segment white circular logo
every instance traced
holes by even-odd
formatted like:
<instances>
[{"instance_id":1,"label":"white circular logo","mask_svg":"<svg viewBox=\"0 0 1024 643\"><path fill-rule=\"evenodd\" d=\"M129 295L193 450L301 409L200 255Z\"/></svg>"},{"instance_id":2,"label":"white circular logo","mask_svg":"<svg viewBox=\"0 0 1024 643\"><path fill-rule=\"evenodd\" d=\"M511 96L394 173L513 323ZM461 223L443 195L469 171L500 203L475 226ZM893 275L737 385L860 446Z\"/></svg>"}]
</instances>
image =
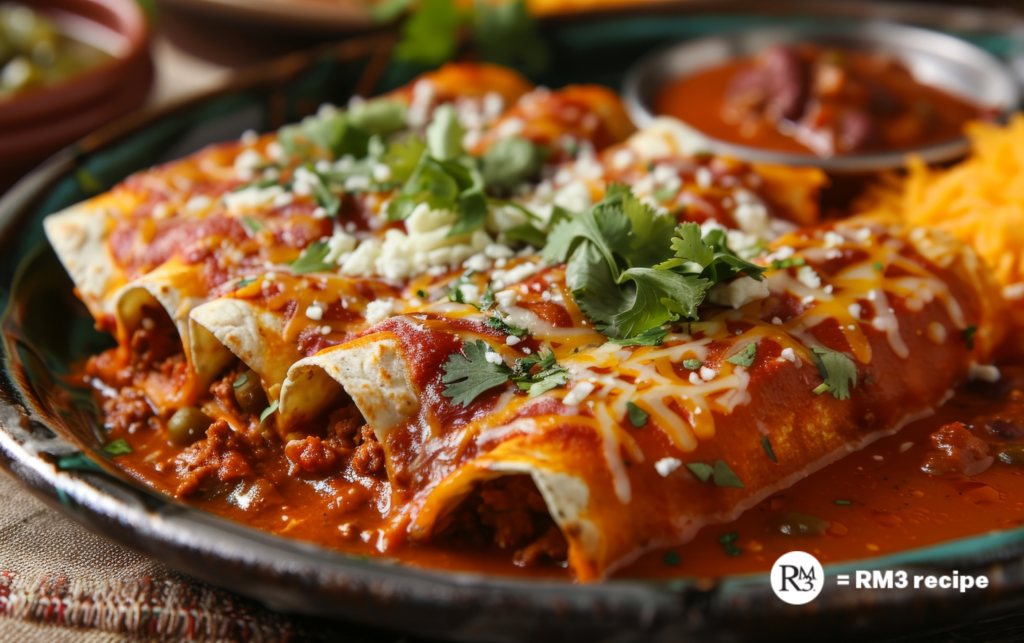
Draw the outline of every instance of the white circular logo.
<instances>
[{"instance_id":1,"label":"white circular logo","mask_svg":"<svg viewBox=\"0 0 1024 643\"><path fill-rule=\"evenodd\" d=\"M802 605L808 603L818 596L824 585L824 576L823 569L820 563L813 555L799 551L794 551L783 555L773 565L770 576L772 589L778 598L791 605Z\"/></svg>"}]
</instances>

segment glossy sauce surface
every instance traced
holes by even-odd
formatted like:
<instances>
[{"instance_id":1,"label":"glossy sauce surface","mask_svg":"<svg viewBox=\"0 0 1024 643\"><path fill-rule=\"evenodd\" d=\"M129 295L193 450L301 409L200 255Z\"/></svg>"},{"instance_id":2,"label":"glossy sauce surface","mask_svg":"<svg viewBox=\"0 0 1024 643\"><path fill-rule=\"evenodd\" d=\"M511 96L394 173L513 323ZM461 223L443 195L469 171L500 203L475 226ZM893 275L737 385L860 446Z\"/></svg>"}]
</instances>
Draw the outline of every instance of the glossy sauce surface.
<instances>
[{"instance_id":1,"label":"glossy sauce surface","mask_svg":"<svg viewBox=\"0 0 1024 643\"><path fill-rule=\"evenodd\" d=\"M1001 450L1013 458L1016 435L1024 432L1024 367L1003 367L1003 379L996 385L977 383L963 387L939 412L877 441L773 495L731 523L706 527L687 545L650 552L615 574L619 577L707 577L768 571L779 555L794 550L805 550L826 564L876 557L1001 529L1011 529L1024 525L1024 470L1019 463L1006 463L997 456ZM373 498L378 493L365 480L319 479L288 471L287 459L277 456L266 461L279 463L259 473L277 488L271 501L248 507L232 484L191 497L188 504L265 531L318 544L355 555L376 555L385 521ZM449 545L406 542L387 554L411 566L537 577L569 578L569 571L559 566L516 567L507 553L495 548L453 548ZM985 471L970 477L956 471L936 476L921 470L927 458L937 451L932 435L952 422L964 422L975 435L983 434L982 424L993 418L1004 428L1001 446L992 442L993 463ZM167 442L160 432L144 429L132 433L122 432L110 437L127 439L134 452L115 458L118 465L145 484L174 496L176 475L159 465L184 450ZM719 540L730 534L737 534L729 548ZM800 536L801 526L811 533Z\"/></svg>"},{"instance_id":2,"label":"glossy sauce surface","mask_svg":"<svg viewBox=\"0 0 1024 643\"><path fill-rule=\"evenodd\" d=\"M654 101L655 112L679 118L711 137L725 142L790 153L815 153L823 157L863 152L909 149L936 144L958 137L969 120L985 117L985 110L961 98L916 81L906 68L889 58L863 52L809 48L775 49L752 58L740 58L673 81L661 90ZM763 87L750 78L760 73L764 75Z\"/></svg>"}]
</instances>

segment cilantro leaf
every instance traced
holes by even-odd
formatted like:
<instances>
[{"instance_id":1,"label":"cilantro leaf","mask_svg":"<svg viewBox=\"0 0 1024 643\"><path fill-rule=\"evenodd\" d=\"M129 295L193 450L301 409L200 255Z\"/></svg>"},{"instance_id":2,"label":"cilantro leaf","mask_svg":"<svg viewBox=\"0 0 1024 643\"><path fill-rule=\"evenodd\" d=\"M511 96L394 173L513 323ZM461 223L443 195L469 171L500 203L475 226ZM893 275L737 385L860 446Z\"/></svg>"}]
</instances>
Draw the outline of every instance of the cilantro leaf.
<instances>
[{"instance_id":1,"label":"cilantro leaf","mask_svg":"<svg viewBox=\"0 0 1024 643\"><path fill-rule=\"evenodd\" d=\"M448 102L435 108L430 124L426 127L426 144L431 157L439 161L451 161L463 153L462 138L465 132L460 123L455 108Z\"/></svg>"},{"instance_id":2,"label":"cilantro leaf","mask_svg":"<svg viewBox=\"0 0 1024 643\"><path fill-rule=\"evenodd\" d=\"M962 340L966 343L967 349L973 351L974 347L974 337L978 328L974 325L970 325L962 331Z\"/></svg>"},{"instance_id":3,"label":"cilantro leaf","mask_svg":"<svg viewBox=\"0 0 1024 643\"><path fill-rule=\"evenodd\" d=\"M687 369L693 371L699 370L703 365L701 361L697 359L688 359L683 361L683 366Z\"/></svg>"},{"instance_id":4,"label":"cilantro leaf","mask_svg":"<svg viewBox=\"0 0 1024 643\"><path fill-rule=\"evenodd\" d=\"M391 169L391 182L404 184L408 180L415 170L426 149L426 143L419 137L411 133L410 135L391 141L380 161Z\"/></svg>"},{"instance_id":5,"label":"cilantro leaf","mask_svg":"<svg viewBox=\"0 0 1024 643\"><path fill-rule=\"evenodd\" d=\"M776 463L778 462L777 456L775 454L772 446L768 437L769 436L763 436L760 442L763 448L769 459Z\"/></svg>"},{"instance_id":6,"label":"cilantro leaf","mask_svg":"<svg viewBox=\"0 0 1024 643\"><path fill-rule=\"evenodd\" d=\"M525 328L520 327L513 324L509 323L498 315L494 315L487 318L486 325L507 335L512 335L518 337L523 337L527 335L529 331Z\"/></svg>"},{"instance_id":7,"label":"cilantro leaf","mask_svg":"<svg viewBox=\"0 0 1024 643\"><path fill-rule=\"evenodd\" d=\"M232 384L233 388L238 388L245 385L248 379L248 374L249 373L245 372L240 374Z\"/></svg>"},{"instance_id":8,"label":"cilantro leaf","mask_svg":"<svg viewBox=\"0 0 1024 643\"><path fill-rule=\"evenodd\" d=\"M504 363L494 364L486 359L489 348L485 341L466 342L463 347L464 356L454 352L442 366L443 373L442 382L447 385L442 393L444 397L451 398L453 404L467 406L481 394L508 381L513 372Z\"/></svg>"},{"instance_id":9,"label":"cilantro leaf","mask_svg":"<svg viewBox=\"0 0 1024 643\"><path fill-rule=\"evenodd\" d=\"M513 137L500 140L488 149L482 157L482 174L487 187L503 190L510 190L525 182L539 172L544 160L544 156L539 148L528 140L518 137Z\"/></svg>"},{"instance_id":10,"label":"cilantro leaf","mask_svg":"<svg viewBox=\"0 0 1024 643\"><path fill-rule=\"evenodd\" d=\"M701 482L705 482L710 479L714 471L713 467L703 463L690 463L685 466Z\"/></svg>"},{"instance_id":11,"label":"cilantro leaf","mask_svg":"<svg viewBox=\"0 0 1024 643\"><path fill-rule=\"evenodd\" d=\"M666 328L656 327L647 330L632 338L627 339L619 338L614 338L609 340L622 346L658 346L662 344L669 331Z\"/></svg>"},{"instance_id":12,"label":"cilantro leaf","mask_svg":"<svg viewBox=\"0 0 1024 643\"><path fill-rule=\"evenodd\" d=\"M626 403L628 414L631 424L636 428L641 428L647 424L650 415L631 401Z\"/></svg>"},{"instance_id":13,"label":"cilantro leaf","mask_svg":"<svg viewBox=\"0 0 1024 643\"><path fill-rule=\"evenodd\" d=\"M547 240L547 234L530 223L524 223L503 231L506 239L512 242L523 242L535 248L541 248L545 247Z\"/></svg>"},{"instance_id":14,"label":"cilantro leaf","mask_svg":"<svg viewBox=\"0 0 1024 643\"><path fill-rule=\"evenodd\" d=\"M327 243L319 240L312 243L304 249L298 258L289 265L292 271L296 274L304 274L312 272L325 271L333 270L334 266L324 261L330 251Z\"/></svg>"},{"instance_id":15,"label":"cilantro leaf","mask_svg":"<svg viewBox=\"0 0 1024 643\"><path fill-rule=\"evenodd\" d=\"M824 347L812 347L811 351L816 358L818 369L824 383L815 390L818 394L828 391L837 399L842 400L850 398L850 389L856 387L857 379L857 371L855 363L844 354Z\"/></svg>"},{"instance_id":16,"label":"cilantro leaf","mask_svg":"<svg viewBox=\"0 0 1024 643\"><path fill-rule=\"evenodd\" d=\"M518 359L514 365L511 378L521 390L529 391L530 398L547 391L566 384L568 380L566 369L557 364L553 350L549 350L543 355L536 353L527 357Z\"/></svg>"},{"instance_id":17,"label":"cilantro leaf","mask_svg":"<svg viewBox=\"0 0 1024 643\"><path fill-rule=\"evenodd\" d=\"M725 462L721 460L717 460L713 466L702 463L690 463L685 466L702 482L712 479L715 485L721 487L725 487L744 488L744 485L736 475Z\"/></svg>"},{"instance_id":18,"label":"cilantro leaf","mask_svg":"<svg viewBox=\"0 0 1024 643\"><path fill-rule=\"evenodd\" d=\"M453 56L458 44L458 31L463 21L452 0L420 0L417 8L404 23L402 30L402 39L394 50L397 58L404 61L431 67L439 65Z\"/></svg>"},{"instance_id":19,"label":"cilantro leaf","mask_svg":"<svg viewBox=\"0 0 1024 643\"><path fill-rule=\"evenodd\" d=\"M341 204L340 198L329 189L323 179L312 183L312 188L313 196L317 204L325 210L328 217L335 218L339 211Z\"/></svg>"},{"instance_id":20,"label":"cilantro leaf","mask_svg":"<svg viewBox=\"0 0 1024 643\"><path fill-rule=\"evenodd\" d=\"M533 73L543 72L548 60L547 47L537 31L536 24L524 0L495 3L484 0L476 0L474 4L474 38L481 52L481 57L486 61L506 66L519 67Z\"/></svg>"},{"instance_id":21,"label":"cilantro leaf","mask_svg":"<svg viewBox=\"0 0 1024 643\"><path fill-rule=\"evenodd\" d=\"M426 203L433 209L452 209L460 191L458 181L436 160L424 153L410 176L396 197L391 200L388 209L388 220L397 221L406 219L418 204Z\"/></svg>"},{"instance_id":22,"label":"cilantro leaf","mask_svg":"<svg viewBox=\"0 0 1024 643\"><path fill-rule=\"evenodd\" d=\"M738 366L750 367L755 358L757 349L757 342L752 341L745 346L742 350L726 360L728 362Z\"/></svg>"},{"instance_id":23,"label":"cilantro leaf","mask_svg":"<svg viewBox=\"0 0 1024 643\"><path fill-rule=\"evenodd\" d=\"M104 446L103 451L112 456L117 456L132 453L132 449L124 439L118 439Z\"/></svg>"},{"instance_id":24,"label":"cilantro leaf","mask_svg":"<svg viewBox=\"0 0 1024 643\"><path fill-rule=\"evenodd\" d=\"M734 543L739 537L738 532L730 532L719 537L718 542L723 545L726 554L730 556L738 556L742 554L742 550L737 547Z\"/></svg>"},{"instance_id":25,"label":"cilantro leaf","mask_svg":"<svg viewBox=\"0 0 1024 643\"><path fill-rule=\"evenodd\" d=\"M266 227L263 223L254 217L250 216L242 216L240 219L241 224L250 237L254 236L257 232Z\"/></svg>"},{"instance_id":26,"label":"cilantro leaf","mask_svg":"<svg viewBox=\"0 0 1024 643\"><path fill-rule=\"evenodd\" d=\"M716 486L723 487L727 487L744 488L744 485L736 475L724 461L718 460L715 464L713 470L713 480Z\"/></svg>"},{"instance_id":27,"label":"cilantro leaf","mask_svg":"<svg viewBox=\"0 0 1024 643\"><path fill-rule=\"evenodd\" d=\"M386 97L361 102L350 109L348 113L348 119L354 126L373 135L388 136L405 128L407 108L403 103Z\"/></svg>"},{"instance_id":28,"label":"cilantro leaf","mask_svg":"<svg viewBox=\"0 0 1024 643\"><path fill-rule=\"evenodd\" d=\"M697 279L688 279L671 272L646 268L633 268L623 272L623 277L632 281L635 285L635 293L632 298L627 297L625 301L628 307L616 314L610 327L617 336L629 337L637 335L649 329L667 323L677 314L690 319L697 318L697 308L711 284L707 280Z\"/></svg>"}]
</instances>

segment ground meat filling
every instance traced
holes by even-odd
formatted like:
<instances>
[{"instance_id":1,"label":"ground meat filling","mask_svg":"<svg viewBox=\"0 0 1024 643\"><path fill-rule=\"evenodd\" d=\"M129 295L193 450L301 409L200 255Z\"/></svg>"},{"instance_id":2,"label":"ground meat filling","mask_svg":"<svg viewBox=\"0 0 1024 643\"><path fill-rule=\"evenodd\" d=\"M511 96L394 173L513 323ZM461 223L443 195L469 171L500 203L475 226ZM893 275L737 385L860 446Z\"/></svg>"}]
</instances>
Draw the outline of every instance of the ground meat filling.
<instances>
[{"instance_id":1,"label":"ground meat filling","mask_svg":"<svg viewBox=\"0 0 1024 643\"><path fill-rule=\"evenodd\" d=\"M567 545L560 531L551 518L544 501L531 478L525 475L503 476L482 484L454 511L439 522L436 532L438 539L452 544L484 547L493 544L503 550L514 550L514 561L517 566L530 567L546 562L564 564L567 554Z\"/></svg>"},{"instance_id":2,"label":"ground meat filling","mask_svg":"<svg viewBox=\"0 0 1024 643\"><path fill-rule=\"evenodd\" d=\"M386 477L384 453L372 428L368 426L355 405L348 404L333 412L328 419L326 437L312 436L289 440L285 447L287 458L309 473L323 473L332 471L346 464L355 473L361 476L381 478Z\"/></svg>"},{"instance_id":3,"label":"ground meat filling","mask_svg":"<svg viewBox=\"0 0 1024 643\"><path fill-rule=\"evenodd\" d=\"M179 484L176 492L179 497L189 496L200 490L209 482L216 480L226 483L236 482L255 474L249 460L247 444L230 426L224 419L218 419L207 430L206 438L196 443L181 453L176 459Z\"/></svg>"}]
</instances>

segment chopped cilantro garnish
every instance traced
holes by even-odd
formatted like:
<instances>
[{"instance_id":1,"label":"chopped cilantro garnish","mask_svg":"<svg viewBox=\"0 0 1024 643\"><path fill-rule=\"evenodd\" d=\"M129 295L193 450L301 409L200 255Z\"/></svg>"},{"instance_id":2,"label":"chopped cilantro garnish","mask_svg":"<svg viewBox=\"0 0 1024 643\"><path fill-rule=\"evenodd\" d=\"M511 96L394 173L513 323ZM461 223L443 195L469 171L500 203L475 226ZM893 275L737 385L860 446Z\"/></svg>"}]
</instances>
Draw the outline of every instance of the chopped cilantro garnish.
<instances>
[{"instance_id":1,"label":"chopped cilantro garnish","mask_svg":"<svg viewBox=\"0 0 1024 643\"><path fill-rule=\"evenodd\" d=\"M250 237L254 236L258 232L266 226L257 219L251 216L244 216L240 218L242 226Z\"/></svg>"},{"instance_id":2,"label":"chopped cilantro garnish","mask_svg":"<svg viewBox=\"0 0 1024 643\"><path fill-rule=\"evenodd\" d=\"M339 211L341 203L340 198L332 192L322 179L313 183L313 196L317 204L325 210L328 217L335 218Z\"/></svg>"},{"instance_id":3,"label":"chopped cilantro garnish","mask_svg":"<svg viewBox=\"0 0 1024 643\"><path fill-rule=\"evenodd\" d=\"M744 484L724 461L719 460L714 464L713 476L713 480L716 485L720 487L727 487L744 488Z\"/></svg>"},{"instance_id":4,"label":"chopped cilantro garnish","mask_svg":"<svg viewBox=\"0 0 1024 643\"><path fill-rule=\"evenodd\" d=\"M641 428L646 425L649 419L649 414L632 402L630 400L627 404L628 415L631 423L635 428Z\"/></svg>"},{"instance_id":5,"label":"chopped cilantro garnish","mask_svg":"<svg viewBox=\"0 0 1024 643\"><path fill-rule=\"evenodd\" d=\"M538 353L516 360L511 378L521 390L528 391L531 398L546 391L565 385L568 381L566 369L557 364L553 350L548 350L545 354Z\"/></svg>"},{"instance_id":6,"label":"chopped cilantro garnish","mask_svg":"<svg viewBox=\"0 0 1024 643\"><path fill-rule=\"evenodd\" d=\"M418 289L416 292L417 297L424 299L428 296L427 295L426 291L422 289Z\"/></svg>"},{"instance_id":7,"label":"chopped cilantro garnish","mask_svg":"<svg viewBox=\"0 0 1024 643\"><path fill-rule=\"evenodd\" d=\"M702 463L690 463L685 466L693 475L697 477L700 482L706 482L713 474L714 470L712 466Z\"/></svg>"},{"instance_id":8,"label":"chopped cilantro garnish","mask_svg":"<svg viewBox=\"0 0 1024 643\"><path fill-rule=\"evenodd\" d=\"M962 338L966 345L969 351L974 349L974 337L978 328L974 325L970 325L962 331Z\"/></svg>"},{"instance_id":9,"label":"chopped cilantro garnish","mask_svg":"<svg viewBox=\"0 0 1024 643\"><path fill-rule=\"evenodd\" d=\"M806 259L799 257L792 257L787 259L777 260L773 260L770 265L770 270L779 270L791 267L798 267L806 265Z\"/></svg>"},{"instance_id":10,"label":"chopped cilantro garnish","mask_svg":"<svg viewBox=\"0 0 1024 643\"><path fill-rule=\"evenodd\" d=\"M132 453L132 450L128 443L123 439L118 439L104 446L103 451L112 456L117 456Z\"/></svg>"},{"instance_id":11,"label":"chopped cilantro garnish","mask_svg":"<svg viewBox=\"0 0 1024 643\"><path fill-rule=\"evenodd\" d=\"M768 457L777 464L778 460L769 439L768 436L763 436L760 442L763 448Z\"/></svg>"},{"instance_id":12,"label":"chopped cilantro garnish","mask_svg":"<svg viewBox=\"0 0 1024 643\"><path fill-rule=\"evenodd\" d=\"M444 374L441 382L447 385L442 393L444 397L451 398L453 404L467 406L481 394L508 381L512 375L512 371L503 362L495 364L487 360L486 356L490 349L484 341L466 342L463 347L464 354L452 353L442 367Z\"/></svg>"},{"instance_id":13,"label":"chopped cilantro garnish","mask_svg":"<svg viewBox=\"0 0 1024 643\"><path fill-rule=\"evenodd\" d=\"M485 287L484 292L482 293L480 298L482 310L489 310L495 305L495 296L492 282L488 282Z\"/></svg>"},{"instance_id":14,"label":"chopped cilantro garnish","mask_svg":"<svg viewBox=\"0 0 1024 643\"><path fill-rule=\"evenodd\" d=\"M604 200L573 218L559 223L551 230L543 255L548 264L567 262L566 280L581 310L600 332L614 338L632 338L679 317L695 319L699 305L712 285L743 273L759 281L765 269L741 259L726 247L725 232L712 230L703 239L698 224L686 223L676 227L674 218L658 215L635 197L627 187L611 185ZM665 244L665 238L671 238L670 246Z\"/></svg>"},{"instance_id":15,"label":"chopped cilantro garnish","mask_svg":"<svg viewBox=\"0 0 1024 643\"><path fill-rule=\"evenodd\" d=\"M877 261L873 264L875 270L879 272L883 272L884 271L884 267L882 263L883 262Z\"/></svg>"},{"instance_id":16,"label":"chopped cilantro garnish","mask_svg":"<svg viewBox=\"0 0 1024 643\"><path fill-rule=\"evenodd\" d=\"M255 277L245 277L239 281L237 285L239 289L243 288L256 282L257 278Z\"/></svg>"},{"instance_id":17,"label":"chopped cilantro garnish","mask_svg":"<svg viewBox=\"0 0 1024 643\"><path fill-rule=\"evenodd\" d=\"M330 251L327 242L317 240L310 244L290 266L291 270L296 274L302 274L320 271L327 271L333 269L333 265L324 261Z\"/></svg>"},{"instance_id":18,"label":"chopped cilantro garnish","mask_svg":"<svg viewBox=\"0 0 1024 643\"><path fill-rule=\"evenodd\" d=\"M248 379L248 373L246 372L240 374L233 383L233 388L238 388L245 385Z\"/></svg>"},{"instance_id":19,"label":"chopped cilantro garnish","mask_svg":"<svg viewBox=\"0 0 1024 643\"><path fill-rule=\"evenodd\" d=\"M394 50L395 56L400 60L430 67L436 66L451 58L455 53L458 43L458 35L463 19L452 0L421 0L402 27L402 39Z\"/></svg>"},{"instance_id":20,"label":"chopped cilantro garnish","mask_svg":"<svg viewBox=\"0 0 1024 643\"><path fill-rule=\"evenodd\" d=\"M855 363L844 354L824 347L812 347L811 350L816 359L819 372L824 382L813 390L817 395L828 391L837 399L843 400L850 398L850 389L856 387L857 379L857 371Z\"/></svg>"},{"instance_id":21,"label":"chopped cilantro garnish","mask_svg":"<svg viewBox=\"0 0 1024 643\"><path fill-rule=\"evenodd\" d=\"M675 198L678 193L678 189L670 189L662 187L653 191L653 198L660 202L665 202Z\"/></svg>"},{"instance_id":22,"label":"chopped cilantro garnish","mask_svg":"<svg viewBox=\"0 0 1024 643\"><path fill-rule=\"evenodd\" d=\"M702 482L706 482L709 478L712 479L715 485L721 487L727 487L744 488L744 484L725 462L721 460L717 460L713 466L702 463L690 463L685 466Z\"/></svg>"},{"instance_id":23,"label":"chopped cilantro garnish","mask_svg":"<svg viewBox=\"0 0 1024 643\"><path fill-rule=\"evenodd\" d=\"M510 190L534 177L540 170L544 160L544 155L541 149L526 139L518 137L511 137L500 140L488 149L482 157L482 175L487 186L500 190Z\"/></svg>"},{"instance_id":24,"label":"chopped cilantro garnish","mask_svg":"<svg viewBox=\"0 0 1024 643\"><path fill-rule=\"evenodd\" d=\"M264 422L267 418L277 410L279 406L279 401L275 400L272 404L263 411L260 416L260 423Z\"/></svg>"},{"instance_id":25,"label":"chopped cilantro garnish","mask_svg":"<svg viewBox=\"0 0 1024 643\"><path fill-rule=\"evenodd\" d=\"M486 325L507 335L513 335L517 337L523 337L528 335L528 330L510 323L503 319L498 315L494 315L487 318Z\"/></svg>"},{"instance_id":26,"label":"chopped cilantro garnish","mask_svg":"<svg viewBox=\"0 0 1024 643\"><path fill-rule=\"evenodd\" d=\"M687 359L682 362L683 366L687 369L693 371L699 370L703 366L703 362L697 359Z\"/></svg>"},{"instance_id":27,"label":"chopped cilantro garnish","mask_svg":"<svg viewBox=\"0 0 1024 643\"><path fill-rule=\"evenodd\" d=\"M658 327L647 330L633 338L629 339L611 339L610 341L614 342L622 346L658 346L662 344L669 331L663 327Z\"/></svg>"},{"instance_id":28,"label":"chopped cilantro garnish","mask_svg":"<svg viewBox=\"0 0 1024 643\"><path fill-rule=\"evenodd\" d=\"M673 567L678 566L681 562L681 557L678 553L673 551L668 551L663 556L663 562L666 566Z\"/></svg>"},{"instance_id":29,"label":"chopped cilantro garnish","mask_svg":"<svg viewBox=\"0 0 1024 643\"><path fill-rule=\"evenodd\" d=\"M737 556L742 554L742 550L735 546L735 542L739 537L738 532L730 532L719 537L718 542L723 545L726 554L730 556Z\"/></svg>"},{"instance_id":30,"label":"chopped cilantro garnish","mask_svg":"<svg viewBox=\"0 0 1024 643\"><path fill-rule=\"evenodd\" d=\"M546 245L547 237L546 233L530 223L524 223L503 231L503 233L508 240L514 242L523 242L535 248L542 248Z\"/></svg>"},{"instance_id":31,"label":"chopped cilantro garnish","mask_svg":"<svg viewBox=\"0 0 1024 643\"><path fill-rule=\"evenodd\" d=\"M837 505L850 505L852 501L846 500L836 500L835 503Z\"/></svg>"},{"instance_id":32,"label":"chopped cilantro garnish","mask_svg":"<svg viewBox=\"0 0 1024 643\"><path fill-rule=\"evenodd\" d=\"M757 343L752 341L745 346L742 350L726 360L728 362L738 366L749 367L751 366L756 356L757 348Z\"/></svg>"},{"instance_id":33,"label":"chopped cilantro garnish","mask_svg":"<svg viewBox=\"0 0 1024 643\"><path fill-rule=\"evenodd\" d=\"M448 102L439 106L434 110L432 119L426 130L426 138L427 148L431 157L438 161L450 161L455 159L463 152L462 139L465 132L460 123L454 106Z\"/></svg>"}]
</instances>

